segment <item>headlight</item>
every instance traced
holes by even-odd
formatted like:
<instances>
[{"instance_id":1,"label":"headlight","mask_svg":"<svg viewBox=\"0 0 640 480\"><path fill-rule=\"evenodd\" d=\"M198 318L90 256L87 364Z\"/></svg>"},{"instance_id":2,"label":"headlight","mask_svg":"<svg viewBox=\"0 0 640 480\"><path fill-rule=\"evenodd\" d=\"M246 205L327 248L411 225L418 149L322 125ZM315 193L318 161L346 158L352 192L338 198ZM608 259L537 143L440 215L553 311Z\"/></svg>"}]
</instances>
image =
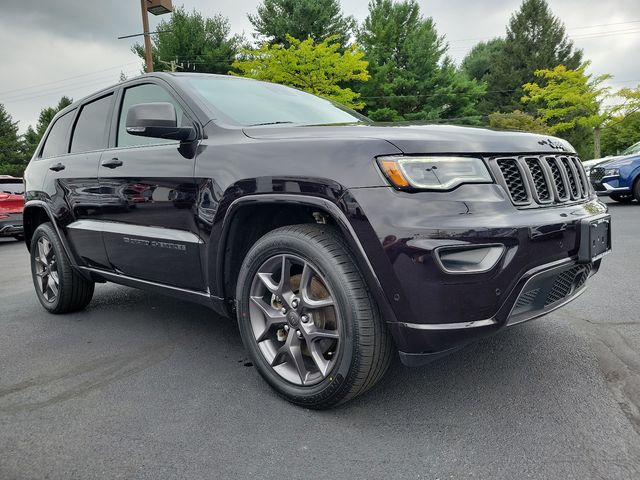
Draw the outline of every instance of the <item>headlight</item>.
<instances>
[{"instance_id":1,"label":"headlight","mask_svg":"<svg viewBox=\"0 0 640 480\"><path fill-rule=\"evenodd\" d=\"M465 183L493 183L492 177L483 161L479 158L469 157L436 156L431 157L392 156L388 157L380 157L378 160L380 167L392 184L398 188L409 189L449 190Z\"/></svg>"},{"instance_id":2,"label":"headlight","mask_svg":"<svg viewBox=\"0 0 640 480\"><path fill-rule=\"evenodd\" d=\"M620 169L614 168L610 169L606 169L604 173L604 176L608 177L611 176L619 176L620 173L619 170Z\"/></svg>"}]
</instances>

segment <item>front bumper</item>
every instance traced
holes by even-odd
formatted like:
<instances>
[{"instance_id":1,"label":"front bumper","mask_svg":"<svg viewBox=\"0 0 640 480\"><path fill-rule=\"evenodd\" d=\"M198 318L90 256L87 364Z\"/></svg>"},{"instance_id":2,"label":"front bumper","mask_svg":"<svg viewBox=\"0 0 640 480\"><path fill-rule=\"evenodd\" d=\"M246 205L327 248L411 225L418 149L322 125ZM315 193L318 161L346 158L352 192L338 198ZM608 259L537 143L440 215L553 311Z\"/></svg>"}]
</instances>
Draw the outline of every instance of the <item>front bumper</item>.
<instances>
[{"instance_id":1,"label":"front bumper","mask_svg":"<svg viewBox=\"0 0 640 480\"><path fill-rule=\"evenodd\" d=\"M389 327L405 364L416 365L457 348L475 339L494 333L502 327L537 317L563 305L583 292L587 278L598 270L600 261L590 264L586 273L580 265L579 277L570 279L569 289L553 301L546 301L560 275L576 267L580 240L580 221L606 212L606 206L594 198L579 204L520 210L513 205L498 185L464 185L448 193L404 193L385 187L350 190L345 205L350 208L352 224L361 241L395 318L387 318ZM491 270L475 273L449 273L437 260L437 252L444 247L477 245L504 245L504 254Z\"/></svg>"},{"instance_id":2,"label":"front bumper","mask_svg":"<svg viewBox=\"0 0 640 480\"><path fill-rule=\"evenodd\" d=\"M600 180L591 180L591 183L597 195L602 195L607 196L613 193L627 194L631 192L631 188L627 185L625 185L621 182L620 177L605 177Z\"/></svg>"},{"instance_id":3,"label":"front bumper","mask_svg":"<svg viewBox=\"0 0 640 480\"><path fill-rule=\"evenodd\" d=\"M13 237L23 235L23 216L20 212L20 214L0 214L0 237Z\"/></svg>"}]
</instances>

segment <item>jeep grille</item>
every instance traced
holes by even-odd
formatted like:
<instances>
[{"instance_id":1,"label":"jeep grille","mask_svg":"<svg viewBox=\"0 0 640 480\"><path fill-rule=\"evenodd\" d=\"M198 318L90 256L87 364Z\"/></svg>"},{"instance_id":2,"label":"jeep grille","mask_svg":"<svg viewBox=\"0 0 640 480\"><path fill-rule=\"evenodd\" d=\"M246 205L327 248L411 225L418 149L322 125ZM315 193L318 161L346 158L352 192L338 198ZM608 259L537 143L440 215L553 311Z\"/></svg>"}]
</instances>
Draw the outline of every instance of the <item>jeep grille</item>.
<instances>
[{"instance_id":1,"label":"jeep grille","mask_svg":"<svg viewBox=\"0 0 640 480\"><path fill-rule=\"evenodd\" d=\"M496 157L489 159L489 163L499 183L509 194L510 198L514 205L524 208L530 208L555 205L586 200L591 194L591 187L581 162L577 157L562 155L532 155L530 156Z\"/></svg>"}]
</instances>

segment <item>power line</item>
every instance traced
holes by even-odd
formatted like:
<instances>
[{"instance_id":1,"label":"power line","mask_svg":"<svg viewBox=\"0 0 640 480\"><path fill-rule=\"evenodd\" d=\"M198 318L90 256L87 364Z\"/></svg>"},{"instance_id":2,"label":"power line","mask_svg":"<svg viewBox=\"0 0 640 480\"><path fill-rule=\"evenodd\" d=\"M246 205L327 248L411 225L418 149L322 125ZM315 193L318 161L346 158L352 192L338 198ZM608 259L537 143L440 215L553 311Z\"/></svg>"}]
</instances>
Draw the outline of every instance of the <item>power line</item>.
<instances>
[{"instance_id":1,"label":"power line","mask_svg":"<svg viewBox=\"0 0 640 480\"><path fill-rule=\"evenodd\" d=\"M4 104L17 103L47 96L52 95L57 92L64 92L70 89L75 89L102 84L116 84L118 79L110 80L112 77L106 78L94 79L94 80L73 86L67 85L60 86L43 92L36 92L36 94L26 93L15 96L10 98L0 99L0 103ZM129 72L124 74L128 76L134 75L138 72Z\"/></svg>"},{"instance_id":2,"label":"power line","mask_svg":"<svg viewBox=\"0 0 640 480\"><path fill-rule=\"evenodd\" d=\"M74 79L89 76L98 73L100 73L118 68L122 69L123 68L139 62L132 62L122 65L118 65L99 70L57 80L40 84L23 87L2 92L0 92L0 95L4 95L18 91L26 90L63 82Z\"/></svg>"}]
</instances>

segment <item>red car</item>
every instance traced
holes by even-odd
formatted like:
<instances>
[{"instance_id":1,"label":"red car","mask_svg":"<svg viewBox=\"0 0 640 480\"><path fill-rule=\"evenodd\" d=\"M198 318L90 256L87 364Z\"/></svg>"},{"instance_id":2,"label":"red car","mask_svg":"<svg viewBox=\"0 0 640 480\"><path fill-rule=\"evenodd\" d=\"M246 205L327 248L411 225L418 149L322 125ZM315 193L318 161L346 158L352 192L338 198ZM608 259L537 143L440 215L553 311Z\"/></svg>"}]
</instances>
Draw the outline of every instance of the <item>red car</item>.
<instances>
[{"instance_id":1,"label":"red car","mask_svg":"<svg viewBox=\"0 0 640 480\"><path fill-rule=\"evenodd\" d=\"M24 197L24 188L23 179L5 175L0 175L0 237L13 237L19 240L23 240L23 219Z\"/></svg>"}]
</instances>

